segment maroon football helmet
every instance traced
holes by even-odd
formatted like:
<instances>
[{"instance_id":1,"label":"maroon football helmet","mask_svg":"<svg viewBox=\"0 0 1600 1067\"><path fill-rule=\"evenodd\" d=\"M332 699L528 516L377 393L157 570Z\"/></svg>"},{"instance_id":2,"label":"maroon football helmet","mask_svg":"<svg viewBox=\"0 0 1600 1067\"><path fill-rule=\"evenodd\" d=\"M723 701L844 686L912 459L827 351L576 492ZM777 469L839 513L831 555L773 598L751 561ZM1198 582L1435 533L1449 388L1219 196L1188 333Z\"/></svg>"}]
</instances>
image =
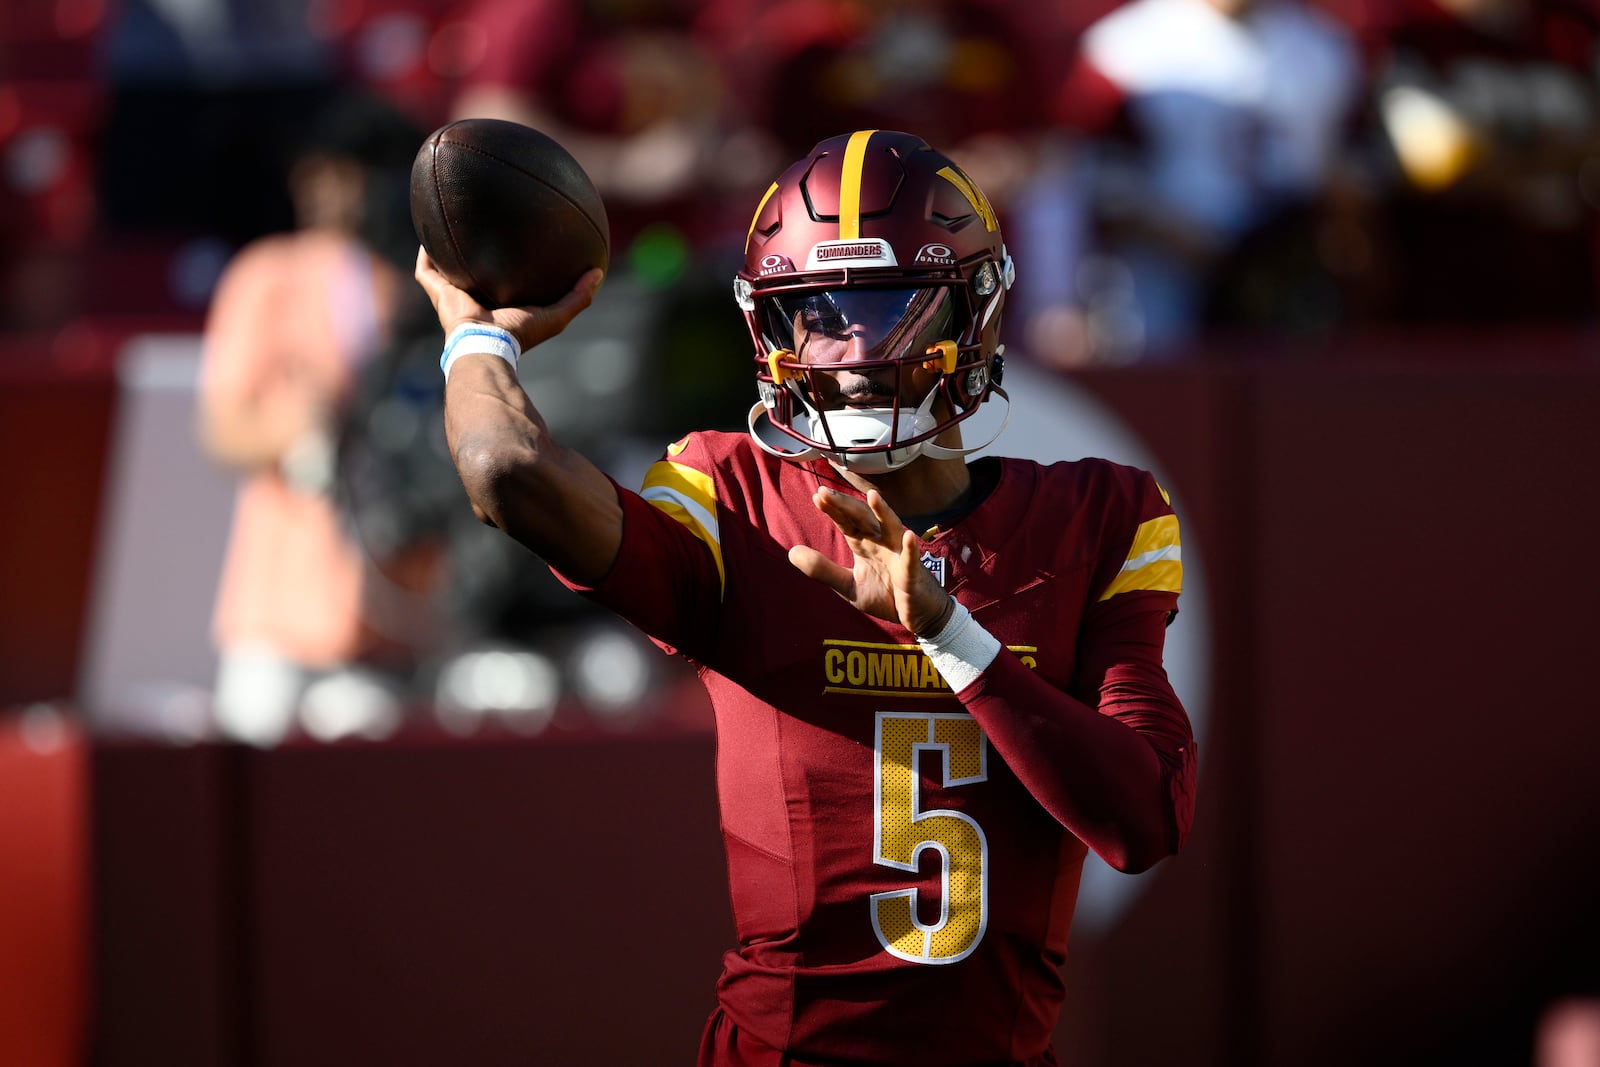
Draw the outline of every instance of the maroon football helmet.
<instances>
[{"instance_id":1,"label":"maroon football helmet","mask_svg":"<svg viewBox=\"0 0 1600 1067\"><path fill-rule=\"evenodd\" d=\"M954 449L932 443L942 431L974 414L1001 380L1000 311L1015 273L993 210L982 192L952 161L913 135L888 131L863 131L824 140L774 182L755 212L734 290L756 349L758 400L747 420L758 446L793 460L824 456L838 467L868 473L897 469L921 455L960 456L984 446ZM827 373L845 370L866 374L893 368L896 397L880 406L825 404ZM845 359L843 342L831 345L832 360L796 350L805 338L862 339ZM908 375L922 366L938 375L927 395L907 402ZM793 451L775 447L786 442L760 427L761 418L800 446ZM825 340L812 349L830 351Z\"/></svg>"}]
</instances>

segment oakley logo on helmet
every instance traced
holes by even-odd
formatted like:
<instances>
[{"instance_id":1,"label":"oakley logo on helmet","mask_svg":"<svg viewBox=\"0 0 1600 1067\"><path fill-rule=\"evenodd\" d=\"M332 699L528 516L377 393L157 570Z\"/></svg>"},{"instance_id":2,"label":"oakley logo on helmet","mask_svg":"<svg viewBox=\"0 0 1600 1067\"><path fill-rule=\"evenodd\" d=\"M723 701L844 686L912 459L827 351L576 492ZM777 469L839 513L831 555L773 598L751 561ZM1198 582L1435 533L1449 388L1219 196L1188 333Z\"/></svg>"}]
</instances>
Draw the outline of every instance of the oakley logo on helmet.
<instances>
[{"instance_id":1,"label":"oakley logo on helmet","mask_svg":"<svg viewBox=\"0 0 1600 1067\"><path fill-rule=\"evenodd\" d=\"M792 263L786 255L770 254L763 257L758 264L757 276L763 277L778 273L791 273L795 270Z\"/></svg>"},{"instance_id":2,"label":"oakley logo on helmet","mask_svg":"<svg viewBox=\"0 0 1600 1067\"><path fill-rule=\"evenodd\" d=\"M926 244L920 249L913 262L922 265L951 266L956 265L956 258L953 250L950 246L940 243Z\"/></svg>"},{"instance_id":3,"label":"oakley logo on helmet","mask_svg":"<svg viewBox=\"0 0 1600 1067\"><path fill-rule=\"evenodd\" d=\"M892 249L885 241L873 240L834 241L820 242L811 249L807 265L808 270L836 267L881 267L898 265Z\"/></svg>"}]
</instances>

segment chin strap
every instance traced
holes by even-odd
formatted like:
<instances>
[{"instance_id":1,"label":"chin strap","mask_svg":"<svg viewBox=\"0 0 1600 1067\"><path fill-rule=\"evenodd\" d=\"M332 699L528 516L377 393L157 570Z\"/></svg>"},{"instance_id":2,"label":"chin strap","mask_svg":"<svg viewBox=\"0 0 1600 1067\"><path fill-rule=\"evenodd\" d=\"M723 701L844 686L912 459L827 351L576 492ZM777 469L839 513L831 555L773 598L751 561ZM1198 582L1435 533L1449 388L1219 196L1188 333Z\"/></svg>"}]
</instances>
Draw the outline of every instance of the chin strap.
<instances>
[{"instance_id":1,"label":"chin strap","mask_svg":"<svg viewBox=\"0 0 1600 1067\"><path fill-rule=\"evenodd\" d=\"M820 457L824 454L817 449L808 447L799 451L785 451L766 442L757 430L758 420L768 412L764 401L757 400L748 412L747 425L750 437L758 447L769 454L779 458L797 461L806 461Z\"/></svg>"},{"instance_id":2,"label":"chin strap","mask_svg":"<svg viewBox=\"0 0 1600 1067\"><path fill-rule=\"evenodd\" d=\"M1006 402L1006 410L1001 425L989 438L980 444L952 448L928 441L870 453L838 454L809 446L793 451L788 451L771 444L762 437L757 428L759 420L768 413L765 404L759 400L750 408L747 417L747 428L754 443L765 452L779 458L802 462L825 457L833 467L842 471L849 470L864 474L882 473L904 467L920 456L940 459L961 458L985 448L994 443L1009 424L1011 406L1008 393L999 385L991 385L989 391ZM820 417L813 407L802 398L801 402L813 419ZM903 456L898 463L889 463L890 457L896 454Z\"/></svg>"},{"instance_id":3,"label":"chin strap","mask_svg":"<svg viewBox=\"0 0 1600 1067\"><path fill-rule=\"evenodd\" d=\"M935 458L960 458L981 450L994 443L1007 427L1011 413L1011 406L1008 393L999 385L991 385L989 391L990 395L997 395L1005 401L1005 412L1000 427L985 441L979 444L954 448L939 445L931 441L922 445L922 454Z\"/></svg>"}]
</instances>

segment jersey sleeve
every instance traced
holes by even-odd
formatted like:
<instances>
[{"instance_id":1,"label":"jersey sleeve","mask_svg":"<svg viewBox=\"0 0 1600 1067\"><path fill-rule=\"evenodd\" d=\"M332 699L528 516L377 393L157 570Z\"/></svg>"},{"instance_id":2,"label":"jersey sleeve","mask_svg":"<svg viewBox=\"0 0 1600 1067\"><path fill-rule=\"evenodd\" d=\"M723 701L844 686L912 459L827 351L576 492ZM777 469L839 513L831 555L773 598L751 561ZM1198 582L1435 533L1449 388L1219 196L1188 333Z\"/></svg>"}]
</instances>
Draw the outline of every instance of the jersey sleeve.
<instances>
[{"instance_id":1,"label":"jersey sleeve","mask_svg":"<svg viewBox=\"0 0 1600 1067\"><path fill-rule=\"evenodd\" d=\"M1053 817L1119 871L1140 871L1181 848L1193 818L1198 759L1188 716L1168 680L1162 662L1166 626L1175 612L1182 581L1179 527L1167 496L1148 475L1141 475L1130 493L1111 505L1112 527L1125 526L1128 533L1109 536L1097 598L1086 612L1078 637L1078 665L1071 693L1056 689L1006 649L958 696L1029 791Z\"/></svg>"},{"instance_id":2,"label":"jersey sleeve","mask_svg":"<svg viewBox=\"0 0 1600 1067\"><path fill-rule=\"evenodd\" d=\"M1153 607L1160 606L1166 611L1168 623L1176 616L1183 578L1180 527L1168 494L1148 473L1125 468L1132 482L1110 508L1113 515L1096 580L1098 591L1094 610L1115 600L1136 601Z\"/></svg>"},{"instance_id":3,"label":"jersey sleeve","mask_svg":"<svg viewBox=\"0 0 1600 1067\"><path fill-rule=\"evenodd\" d=\"M638 492L615 486L623 512L623 536L618 555L607 575L595 586L583 586L557 574L564 584L627 619L667 651L700 660L715 638L725 581L716 486L707 455L692 435L670 447L667 456L651 465Z\"/></svg>"}]
</instances>

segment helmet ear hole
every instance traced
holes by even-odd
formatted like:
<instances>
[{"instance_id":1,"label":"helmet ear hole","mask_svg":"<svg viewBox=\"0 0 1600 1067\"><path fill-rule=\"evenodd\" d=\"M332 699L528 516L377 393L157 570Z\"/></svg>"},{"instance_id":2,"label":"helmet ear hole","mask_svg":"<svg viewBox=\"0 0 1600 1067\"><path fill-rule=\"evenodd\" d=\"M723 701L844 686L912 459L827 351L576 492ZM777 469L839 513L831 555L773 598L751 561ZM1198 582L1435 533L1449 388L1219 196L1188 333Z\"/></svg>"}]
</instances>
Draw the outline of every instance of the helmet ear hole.
<instances>
[{"instance_id":1,"label":"helmet ear hole","mask_svg":"<svg viewBox=\"0 0 1600 1067\"><path fill-rule=\"evenodd\" d=\"M971 367L960 379L959 392L959 399L963 408L971 407L982 396L990 381L989 369L982 365Z\"/></svg>"},{"instance_id":2,"label":"helmet ear hole","mask_svg":"<svg viewBox=\"0 0 1600 1067\"><path fill-rule=\"evenodd\" d=\"M1000 274L992 260L983 263L974 274L971 284L975 292L981 297L987 298L995 293L1000 286Z\"/></svg>"}]
</instances>

